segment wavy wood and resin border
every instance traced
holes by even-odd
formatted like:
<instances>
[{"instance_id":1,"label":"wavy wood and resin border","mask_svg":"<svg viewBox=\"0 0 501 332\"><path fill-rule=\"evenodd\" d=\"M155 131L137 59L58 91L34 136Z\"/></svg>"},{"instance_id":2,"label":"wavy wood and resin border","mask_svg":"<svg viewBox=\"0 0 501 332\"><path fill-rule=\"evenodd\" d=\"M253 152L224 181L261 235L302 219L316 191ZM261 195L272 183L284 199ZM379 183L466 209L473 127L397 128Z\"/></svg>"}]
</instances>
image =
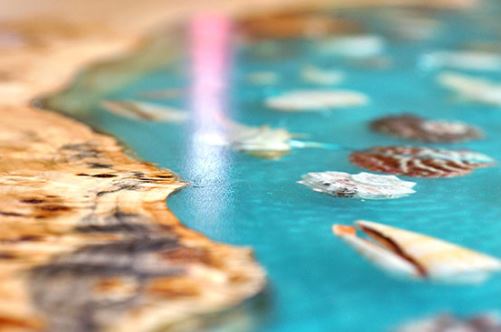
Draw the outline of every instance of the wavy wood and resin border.
<instances>
[{"instance_id":1,"label":"wavy wood and resin border","mask_svg":"<svg viewBox=\"0 0 501 332\"><path fill-rule=\"evenodd\" d=\"M265 273L255 261L250 250L216 243L182 226L166 207L165 198L185 184L172 173L128 156L114 138L94 132L86 126L61 115L27 106L34 97L59 89L80 69L91 61L119 54L141 45L140 40L96 26L77 25L55 20L5 23L0 28L12 38L1 44L0 63L0 214L0 331L90 332L95 331L150 331L169 326L177 322L231 307L258 293L265 285ZM135 62L140 69L152 59Z\"/></svg>"}]
</instances>

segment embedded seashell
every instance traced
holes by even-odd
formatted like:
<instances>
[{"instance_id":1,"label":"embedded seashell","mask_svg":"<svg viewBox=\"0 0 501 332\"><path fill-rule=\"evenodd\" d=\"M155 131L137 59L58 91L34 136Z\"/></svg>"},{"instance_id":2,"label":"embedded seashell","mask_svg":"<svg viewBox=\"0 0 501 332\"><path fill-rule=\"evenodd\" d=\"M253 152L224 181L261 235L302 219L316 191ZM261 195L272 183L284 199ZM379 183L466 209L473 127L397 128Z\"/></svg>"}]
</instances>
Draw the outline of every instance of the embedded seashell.
<instances>
[{"instance_id":1,"label":"embedded seashell","mask_svg":"<svg viewBox=\"0 0 501 332\"><path fill-rule=\"evenodd\" d=\"M365 105L368 101L368 98L364 95L358 92L343 90L321 91L323 90L296 90L278 96L272 97L266 100L266 106L273 109L280 111L298 112L303 111L324 111L330 109Z\"/></svg>"},{"instance_id":2,"label":"embedded seashell","mask_svg":"<svg viewBox=\"0 0 501 332\"><path fill-rule=\"evenodd\" d=\"M403 114L401 115L389 116L381 118L371 122L370 126L374 131L401 138L417 140L427 142L457 142L472 139L477 139L483 137L483 133L478 129L462 122L439 120L427 120L411 114Z\"/></svg>"},{"instance_id":3,"label":"embedded seashell","mask_svg":"<svg viewBox=\"0 0 501 332\"><path fill-rule=\"evenodd\" d=\"M395 176L381 175L366 173L351 174L342 172L320 172L318 173L308 173L302 177L302 180L298 182L309 187L315 191L329 194L338 197L345 197L363 199L370 199L374 200L381 199L392 199L404 197L416 192L412 189L416 183L401 180Z\"/></svg>"},{"instance_id":4,"label":"embedded seashell","mask_svg":"<svg viewBox=\"0 0 501 332\"><path fill-rule=\"evenodd\" d=\"M350 161L356 165L370 170L415 177L425 177L429 178L462 176L468 174L477 168L492 166L495 163L493 159L483 154L471 151L463 150L454 150L436 149L424 147L409 147L388 146L384 147L374 147L366 150L353 152L350 156Z\"/></svg>"},{"instance_id":5,"label":"embedded seashell","mask_svg":"<svg viewBox=\"0 0 501 332\"><path fill-rule=\"evenodd\" d=\"M501 84L496 83L483 79L467 75L449 72L445 72L438 76L438 82L442 85L452 90L465 99L495 106L501 106Z\"/></svg>"},{"instance_id":6,"label":"embedded seashell","mask_svg":"<svg viewBox=\"0 0 501 332\"><path fill-rule=\"evenodd\" d=\"M229 137L231 146L235 149L259 157L268 158L272 159L280 157L288 153L291 149L290 141L292 136L287 130L279 128L271 128L267 126L262 126L260 127L247 127L246 129L235 132Z\"/></svg>"},{"instance_id":7,"label":"embedded seashell","mask_svg":"<svg viewBox=\"0 0 501 332\"><path fill-rule=\"evenodd\" d=\"M339 83L343 80L344 76L342 73L336 70L330 70L324 69L309 65L311 66L306 66L302 69L301 74L302 79L307 82L310 83L322 85L333 85Z\"/></svg>"},{"instance_id":8,"label":"embedded seashell","mask_svg":"<svg viewBox=\"0 0 501 332\"><path fill-rule=\"evenodd\" d=\"M107 111L114 114L131 119L136 120L164 122L184 122L187 118L187 114L184 112L179 110L150 103L130 100L112 101L108 100L102 102L102 107Z\"/></svg>"},{"instance_id":9,"label":"embedded seashell","mask_svg":"<svg viewBox=\"0 0 501 332\"><path fill-rule=\"evenodd\" d=\"M496 316L488 314L483 314L469 318L463 318L457 317L447 314L442 314L434 317L407 323L397 328L394 332L451 332L455 331L460 332L497 332L501 331L501 320Z\"/></svg>"},{"instance_id":10,"label":"embedded seashell","mask_svg":"<svg viewBox=\"0 0 501 332\"><path fill-rule=\"evenodd\" d=\"M488 278L491 273L501 270L501 261L497 259L441 240L417 233L368 221L357 221L355 226L333 225L333 233L341 238L377 266L386 271L393 274L410 278L443 282L474 283L481 282ZM369 237L363 239L357 235L357 227Z\"/></svg>"},{"instance_id":11,"label":"embedded seashell","mask_svg":"<svg viewBox=\"0 0 501 332\"><path fill-rule=\"evenodd\" d=\"M385 43L384 39L376 35L356 35L352 36L338 37L323 40L319 45L319 52L326 54L336 55L349 58L361 58L377 56L381 55L384 51L385 47Z\"/></svg>"},{"instance_id":12,"label":"embedded seashell","mask_svg":"<svg viewBox=\"0 0 501 332\"><path fill-rule=\"evenodd\" d=\"M358 58L351 58L347 63L351 66L359 69L366 70L382 70L387 69L392 66L393 62L391 58L387 56L378 56Z\"/></svg>"},{"instance_id":13,"label":"embedded seashell","mask_svg":"<svg viewBox=\"0 0 501 332\"><path fill-rule=\"evenodd\" d=\"M427 54L422 57L419 64L424 68L428 69L443 68L452 68L469 70L488 71L497 71L501 70L501 56L493 53L476 51L458 51L454 52L450 51L441 51Z\"/></svg>"},{"instance_id":14,"label":"embedded seashell","mask_svg":"<svg viewBox=\"0 0 501 332\"><path fill-rule=\"evenodd\" d=\"M275 128L265 125L254 127L241 124L224 117L222 114L216 113L214 117L219 128L219 132L207 132L195 136L201 144L206 144L224 146L228 146L237 151L243 152L253 156L269 159L276 159L283 156L288 153L294 148L308 148L335 149L339 148L334 145L318 142L297 140L293 139L295 135L283 128Z\"/></svg>"}]
</instances>

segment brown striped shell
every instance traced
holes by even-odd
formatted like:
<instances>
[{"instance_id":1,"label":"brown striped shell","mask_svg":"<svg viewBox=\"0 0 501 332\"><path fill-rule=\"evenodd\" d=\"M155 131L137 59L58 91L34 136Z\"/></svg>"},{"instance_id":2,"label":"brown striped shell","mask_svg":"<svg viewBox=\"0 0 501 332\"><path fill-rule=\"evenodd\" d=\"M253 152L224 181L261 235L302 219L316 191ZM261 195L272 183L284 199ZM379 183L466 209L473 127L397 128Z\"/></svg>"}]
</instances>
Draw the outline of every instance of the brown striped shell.
<instances>
[{"instance_id":1,"label":"brown striped shell","mask_svg":"<svg viewBox=\"0 0 501 332\"><path fill-rule=\"evenodd\" d=\"M410 114L403 114L384 117L371 122L370 126L373 131L386 134L400 138L416 140L427 142L459 142L483 137L483 133L478 129L462 122L438 120L429 120Z\"/></svg>"},{"instance_id":2,"label":"brown striped shell","mask_svg":"<svg viewBox=\"0 0 501 332\"><path fill-rule=\"evenodd\" d=\"M483 154L471 151L463 150L452 150L438 149L423 147L409 147L387 146L385 147L374 147L366 150L353 152L350 156L350 161L354 164L358 166L369 170L415 177L433 178L462 176L471 172L476 168L493 166L494 160Z\"/></svg>"}]
</instances>

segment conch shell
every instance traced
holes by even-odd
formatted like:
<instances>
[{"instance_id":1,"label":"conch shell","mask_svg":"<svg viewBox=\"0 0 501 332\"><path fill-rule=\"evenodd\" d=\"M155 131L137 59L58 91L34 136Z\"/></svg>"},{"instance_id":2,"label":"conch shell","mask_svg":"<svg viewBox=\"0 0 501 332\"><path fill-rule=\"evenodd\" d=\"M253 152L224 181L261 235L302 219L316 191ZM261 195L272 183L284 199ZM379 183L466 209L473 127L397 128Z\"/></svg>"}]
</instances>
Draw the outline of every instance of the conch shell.
<instances>
[{"instance_id":1,"label":"conch shell","mask_svg":"<svg viewBox=\"0 0 501 332\"><path fill-rule=\"evenodd\" d=\"M409 278L450 283L478 283L484 281L494 272L501 270L501 261L497 259L435 238L385 225L367 221L357 221L355 225L370 238L366 239L357 236L357 227L340 225L333 225L333 233L342 239L377 266L393 274Z\"/></svg>"}]
</instances>

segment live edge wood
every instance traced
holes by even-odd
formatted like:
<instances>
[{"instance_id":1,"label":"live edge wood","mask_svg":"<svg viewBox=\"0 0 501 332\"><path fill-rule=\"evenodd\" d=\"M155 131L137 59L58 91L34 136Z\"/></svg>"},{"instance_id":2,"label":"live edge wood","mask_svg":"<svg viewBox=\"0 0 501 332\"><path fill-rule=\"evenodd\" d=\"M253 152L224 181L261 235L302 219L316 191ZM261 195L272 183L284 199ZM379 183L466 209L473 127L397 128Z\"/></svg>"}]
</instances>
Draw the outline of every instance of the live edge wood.
<instances>
[{"instance_id":1,"label":"live edge wood","mask_svg":"<svg viewBox=\"0 0 501 332\"><path fill-rule=\"evenodd\" d=\"M81 124L54 114L21 107L3 107L0 122L0 196L0 323L3 330L95 331L99 330L144 331L199 313L209 312L237 303L259 291L264 283L264 273L253 260L249 250L218 244L182 226L166 208L165 199L168 194L182 187L183 183L170 172L127 157L113 138L97 134Z\"/></svg>"},{"instance_id":2,"label":"live edge wood","mask_svg":"<svg viewBox=\"0 0 501 332\"><path fill-rule=\"evenodd\" d=\"M58 114L28 106L33 97L61 88L81 67L93 60L123 52L136 44L134 39L97 26L74 25L55 20L7 23L0 28L4 38L0 38L0 266L0 331L90 332L95 331L149 331L170 326L176 322L230 307L258 293L265 285L265 273L255 261L250 250L216 243L185 227L166 209L165 198L185 184L171 172L128 157L115 139L95 132L86 126Z\"/></svg>"}]
</instances>

